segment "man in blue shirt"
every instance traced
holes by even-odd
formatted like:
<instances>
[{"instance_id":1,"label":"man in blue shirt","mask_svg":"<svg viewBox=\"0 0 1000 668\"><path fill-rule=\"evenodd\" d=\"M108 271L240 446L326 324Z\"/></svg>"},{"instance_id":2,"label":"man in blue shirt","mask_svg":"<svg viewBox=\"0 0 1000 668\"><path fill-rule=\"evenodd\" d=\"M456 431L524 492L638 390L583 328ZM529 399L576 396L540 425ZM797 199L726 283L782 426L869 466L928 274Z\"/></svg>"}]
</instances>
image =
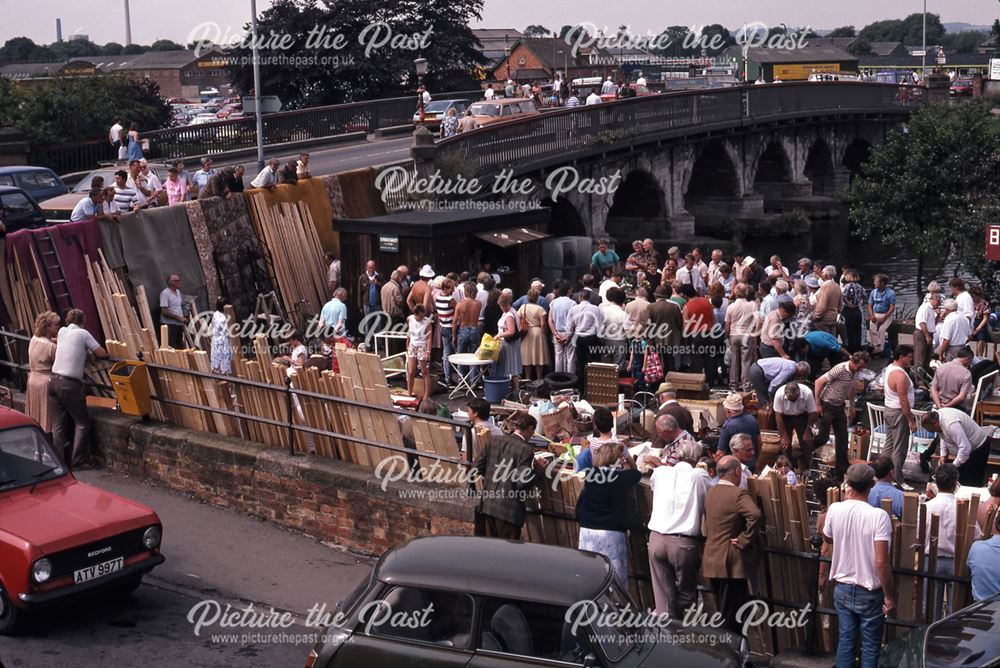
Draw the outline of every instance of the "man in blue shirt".
<instances>
[{"instance_id":1,"label":"man in blue shirt","mask_svg":"<svg viewBox=\"0 0 1000 668\"><path fill-rule=\"evenodd\" d=\"M103 197L101 188L91 188L87 196L83 198L77 203L72 211L70 219L71 222L76 222L94 218L103 211Z\"/></svg>"},{"instance_id":2,"label":"man in blue shirt","mask_svg":"<svg viewBox=\"0 0 1000 668\"><path fill-rule=\"evenodd\" d=\"M751 365L748 374L757 396L758 406L763 407L771 403L778 389L794 378L798 380L804 380L809 377L810 367L807 362L795 362L789 359L778 357L758 359Z\"/></svg>"},{"instance_id":3,"label":"man in blue shirt","mask_svg":"<svg viewBox=\"0 0 1000 668\"><path fill-rule=\"evenodd\" d=\"M888 330L893 321L896 304L896 294L892 289L887 287L887 277L883 274L877 274L874 278L874 288L869 295L868 304L869 330L869 342L873 355L880 356L884 354L888 355L888 348L886 341Z\"/></svg>"},{"instance_id":4,"label":"man in blue shirt","mask_svg":"<svg viewBox=\"0 0 1000 668\"><path fill-rule=\"evenodd\" d=\"M850 354L839 342L835 336L825 331L815 330L807 333L797 341L796 346L799 359L807 361L811 368L810 379L814 380L820 375L824 361L829 361L830 367L849 358Z\"/></svg>"},{"instance_id":5,"label":"man in blue shirt","mask_svg":"<svg viewBox=\"0 0 1000 668\"><path fill-rule=\"evenodd\" d=\"M718 446L719 450L725 454L730 454L730 441L734 435L744 433L749 435L753 443L755 452L759 450L760 440L760 430L758 422L755 416L745 411L742 394L737 393L730 393L723 402L726 419L721 429ZM751 470L755 470L755 460L747 465Z\"/></svg>"},{"instance_id":6,"label":"man in blue shirt","mask_svg":"<svg viewBox=\"0 0 1000 668\"><path fill-rule=\"evenodd\" d=\"M321 327L326 329L332 328L335 334L342 337L346 332L347 309L346 305L347 291L342 287L335 290L333 298L323 306L320 316L321 318Z\"/></svg>"},{"instance_id":7,"label":"man in blue shirt","mask_svg":"<svg viewBox=\"0 0 1000 668\"><path fill-rule=\"evenodd\" d=\"M892 503L891 513L897 518L901 518L904 492L893 484L894 474L894 466L892 460L889 456L884 455L877 458L872 465L875 475L878 480L869 493L868 500L870 505L877 508L881 507L881 500L885 498L890 499Z\"/></svg>"},{"instance_id":8,"label":"man in blue shirt","mask_svg":"<svg viewBox=\"0 0 1000 668\"><path fill-rule=\"evenodd\" d=\"M974 601L982 601L1000 592L1000 512L996 516L993 536L987 540L974 541L969 551L967 562L971 578L972 594Z\"/></svg>"},{"instance_id":9,"label":"man in blue shirt","mask_svg":"<svg viewBox=\"0 0 1000 668\"><path fill-rule=\"evenodd\" d=\"M593 254L591 265L593 275L604 278L606 270L610 268L612 272L617 271L620 267L620 258L614 250L608 250L607 241L602 238L598 243L598 251Z\"/></svg>"},{"instance_id":10,"label":"man in blue shirt","mask_svg":"<svg viewBox=\"0 0 1000 668\"><path fill-rule=\"evenodd\" d=\"M536 303L544 309L547 314L549 307L546 298L542 293L545 287L544 283L540 280L536 278L531 281L529 289L537 289L540 294ZM519 297L513 302L512 307L516 312L520 307L528 303L528 295L526 294Z\"/></svg>"}]
</instances>

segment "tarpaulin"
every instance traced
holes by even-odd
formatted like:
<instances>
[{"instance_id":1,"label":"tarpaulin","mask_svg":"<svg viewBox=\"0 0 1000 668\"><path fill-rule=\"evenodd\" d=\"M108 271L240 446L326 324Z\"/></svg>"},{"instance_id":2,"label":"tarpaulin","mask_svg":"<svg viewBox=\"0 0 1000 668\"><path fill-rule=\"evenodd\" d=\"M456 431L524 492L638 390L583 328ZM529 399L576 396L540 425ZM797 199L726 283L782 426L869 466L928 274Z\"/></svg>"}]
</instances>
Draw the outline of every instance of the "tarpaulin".
<instances>
[{"instance_id":1,"label":"tarpaulin","mask_svg":"<svg viewBox=\"0 0 1000 668\"><path fill-rule=\"evenodd\" d=\"M261 245L250 218L244 194L235 194L230 198L224 200L216 197L198 199L196 204L200 204L213 249L214 261L220 281L222 295L234 308L237 318L242 320L252 314L256 305L257 294L270 292L273 288L263 257Z\"/></svg>"},{"instance_id":2,"label":"tarpaulin","mask_svg":"<svg viewBox=\"0 0 1000 668\"><path fill-rule=\"evenodd\" d=\"M86 316L86 327L99 342L103 340L100 320L88 277L85 255L93 261L98 261L98 251L103 246L99 223L92 219L83 221L59 224L37 229L17 231L6 236L8 258L16 252L23 267L34 273L35 262L32 256L33 237L41 239L46 236L51 236L66 283L72 306L82 310ZM44 274L45 258L38 257L40 268ZM47 291L51 306L55 311L55 305L51 303L52 293Z\"/></svg>"},{"instance_id":3,"label":"tarpaulin","mask_svg":"<svg viewBox=\"0 0 1000 668\"><path fill-rule=\"evenodd\" d=\"M339 257L340 242L339 233L334 231L332 223L334 216L333 209L323 181L319 176L305 179L301 179L295 184L283 184L276 186L274 190L262 189L255 189L248 191L262 196L268 206L283 202L293 203L304 202L309 209L316 227L320 242L325 252L333 253Z\"/></svg>"},{"instance_id":4,"label":"tarpaulin","mask_svg":"<svg viewBox=\"0 0 1000 668\"><path fill-rule=\"evenodd\" d=\"M196 201L191 201L183 204L188 220L195 245L198 251L207 292L209 308L214 308L214 303L221 295L221 287L214 259L214 249L201 205Z\"/></svg>"},{"instance_id":5,"label":"tarpaulin","mask_svg":"<svg viewBox=\"0 0 1000 668\"><path fill-rule=\"evenodd\" d=\"M168 206L143 210L137 213L123 214L118 222L109 222L113 229L104 235L117 233L121 241L122 253L132 285L136 288L140 285L144 286L151 310L155 311L159 304L159 294L166 286L166 277L170 274L176 274L182 278L181 293L195 297L198 311L208 310L214 306L209 304L199 256L191 233L185 208L180 206Z\"/></svg>"}]
</instances>

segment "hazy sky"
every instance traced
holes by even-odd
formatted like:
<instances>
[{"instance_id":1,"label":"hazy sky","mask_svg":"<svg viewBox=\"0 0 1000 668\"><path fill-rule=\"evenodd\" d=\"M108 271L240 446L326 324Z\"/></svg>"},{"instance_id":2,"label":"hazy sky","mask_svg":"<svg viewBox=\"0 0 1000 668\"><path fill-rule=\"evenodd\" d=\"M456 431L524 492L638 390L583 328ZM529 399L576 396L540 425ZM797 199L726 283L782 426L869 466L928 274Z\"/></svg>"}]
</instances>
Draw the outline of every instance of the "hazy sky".
<instances>
[{"instance_id":1,"label":"hazy sky","mask_svg":"<svg viewBox=\"0 0 1000 668\"><path fill-rule=\"evenodd\" d=\"M731 28L749 20L829 29L850 23L860 27L875 20L901 17L923 9L920 0L845 0L841 2L793 2L789 0L705 0L701 2L663 3L646 0L546 0L539 2L512 0L486 0L482 27L521 28L530 23L539 23L551 29L567 24L585 22L612 29L626 23L633 33L659 32L665 26L720 23ZM55 18L61 17L64 37L77 33L87 34L94 42L124 41L124 0L31 0L26 4L17 0L0 0L0 8L6 9L0 27L0 42L16 36L27 36L40 43L55 41ZM250 0L130 0L133 42L146 43L165 37L185 44L193 28L204 21L216 22L220 31L238 35L244 22L248 20ZM988 26L1000 12L1000 5L992 0L928 0L928 11L940 14L944 22L965 22ZM259 12L269 5L269 0L258 0Z\"/></svg>"}]
</instances>

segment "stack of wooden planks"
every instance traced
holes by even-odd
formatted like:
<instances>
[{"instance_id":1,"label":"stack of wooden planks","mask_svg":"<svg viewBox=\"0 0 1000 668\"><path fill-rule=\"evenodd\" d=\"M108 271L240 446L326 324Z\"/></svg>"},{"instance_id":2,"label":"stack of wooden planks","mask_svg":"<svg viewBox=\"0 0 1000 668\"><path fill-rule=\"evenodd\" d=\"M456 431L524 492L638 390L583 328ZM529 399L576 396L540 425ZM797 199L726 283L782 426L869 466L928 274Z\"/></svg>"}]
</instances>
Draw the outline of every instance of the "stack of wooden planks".
<instances>
[{"instance_id":1,"label":"stack of wooden planks","mask_svg":"<svg viewBox=\"0 0 1000 668\"><path fill-rule=\"evenodd\" d=\"M314 221L306 204L302 202L268 205L266 193L249 193L247 197L252 221L264 249L266 263L281 296L287 314L297 328L302 329L314 315L318 315L327 297L326 268L324 264L324 255Z\"/></svg>"},{"instance_id":2,"label":"stack of wooden planks","mask_svg":"<svg viewBox=\"0 0 1000 668\"><path fill-rule=\"evenodd\" d=\"M12 321L11 325L12 329L22 329L32 333L35 320L41 313L52 310L47 295L44 285L40 278L40 266L37 256L33 247L29 247L31 252L34 265L33 276L21 263L17 253L11 252L13 260L7 264L8 281L14 304L7 305Z\"/></svg>"}]
</instances>

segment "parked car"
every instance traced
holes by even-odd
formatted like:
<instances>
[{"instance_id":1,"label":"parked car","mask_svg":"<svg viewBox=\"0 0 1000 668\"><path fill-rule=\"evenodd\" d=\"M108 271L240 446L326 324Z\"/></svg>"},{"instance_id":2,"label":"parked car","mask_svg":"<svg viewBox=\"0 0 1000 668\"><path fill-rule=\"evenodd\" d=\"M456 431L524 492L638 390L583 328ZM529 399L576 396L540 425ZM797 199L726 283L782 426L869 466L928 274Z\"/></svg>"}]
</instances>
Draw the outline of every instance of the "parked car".
<instances>
[{"instance_id":1,"label":"parked car","mask_svg":"<svg viewBox=\"0 0 1000 668\"><path fill-rule=\"evenodd\" d=\"M147 506L77 481L35 422L22 413L0 407L0 636L17 633L31 612L44 607L69 602L82 595L93 593L128 594L138 587L144 574L165 561L160 549L162 526L157 514Z\"/></svg>"},{"instance_id":2,"label":"parked car","mask_svg":"<svg viewBox=\"0 0 1000 668\"><path fill-rule=\"evenodd\" d=\"M68 188L52 170L44 167L24 166L11 166L9 167L0 167L0 186L12 186L20 188L30 194L37 203L69 192Z\"/></svg>"},{"instance_id":3,"label":"parked car","mask_svg":"<svg viewBox=\"0 0 1000 668\"><path fill-rule=\"evenodd\" d=\"M886 668L943 668L947 666L975 666L979 668L1000 666L1000 634L995 633L1000 617L1000 593L963 609L928 626L916 629L886 645L881 654L879 666Z\"/></svg>"},{"instance_id":4,"label":"parked car","mask_svg":"<svg viewBox=\"0 0 1000 668\"><path fill-rule=\"evenodd\" d=\"M520 118L540 115L532 99L522 98L508 98L489 101L482 101L471 104L470 109L478 127L481 127L504 121Z\"/></svg>"},{"instance_id":5,"label":"parked car","mask_svg":"<svg viewBox=\"0 0 1000 668\"><path fill-rule=\"evenodd\" d=\"M20 188L9 186L0 186L0 206L3 222L6 232L13 232L20 229L40 227L46 225L46 217L35 200L26 192Z\"/></svg>"},{"instance_id":6,"label":"parked car","mask_svg":"<svg viewBox=\"0 0 1000 668\"><path fill-rule=\"evenodd\" d=\"M647 96L657 94L650 90L647 86L631 83L626 85L635 91L635 97ZM618 100L619 99L616 93L612 93L608 94L601 94L600 96L603 102Z\"/></svg>"},{"instance_id":7,"label":"parked car","mask_svg":"<svg viewBox=\"0 0 1000 668\"><path fill-rule=\"evenodd\" d=\"M470 100L466 99L451 99L447 100L433 100L425 106L425 118L421 122L419 116L419 111L414 113L413 118L413 122L415 126L423 126L433 131L439 129L441 121L447 114L449 109L455 108L458 116L462 116L470 104Z\"/></svg>"},{"instance_id":8,"label":"parked car","mask_svg":"<svg viewBox=\"0 0 1000 668\"><path fill-rule=\"evenodd\" d=\"M954 97L965 96L971 96L973 91L973 83L971 78L956 78L950 85L949 95Z\"/></svg>"},{"instance_id":9,"label":"parked car","mask_svg":"<svg viewBox=\"0 0 1000 668\"><path fill-rule=\"evenodd\" d=\"M62 222L69 221L73 209L80 200L89 193L93 177L102 176L106 187L114 185L114 173L120 169L127 169L123 166L108 166L92 171L77 182L70 192L64 195L45 201L41 208L46 219L52 222ZM149 163L149 168L155 172L162 183L166 180L168 165L161 163ZM157 204L164 207L168 201L165 191L158 199Z\"/></svg>"},{"instance_id":10,"label":"parked car","mask_svg":"<svg viewBox=\"0 0 1000 668\"><path fill-rule=\"evenodd\" d=\"M617 581L605 556L561 547L486 538L433 536L414 539L387 551L357 588L336 607L340 616L306 658L306 668L417 666L551 666L628 667L679 666L685 668L740 666L746 658L739 649L742 639L724 631L682 626L674 620L666 628L611 626L604 622L587 623L575 614L586 604L603 613L598 619L634 619L646 616Z\"/></svg>"}]
</instances>

